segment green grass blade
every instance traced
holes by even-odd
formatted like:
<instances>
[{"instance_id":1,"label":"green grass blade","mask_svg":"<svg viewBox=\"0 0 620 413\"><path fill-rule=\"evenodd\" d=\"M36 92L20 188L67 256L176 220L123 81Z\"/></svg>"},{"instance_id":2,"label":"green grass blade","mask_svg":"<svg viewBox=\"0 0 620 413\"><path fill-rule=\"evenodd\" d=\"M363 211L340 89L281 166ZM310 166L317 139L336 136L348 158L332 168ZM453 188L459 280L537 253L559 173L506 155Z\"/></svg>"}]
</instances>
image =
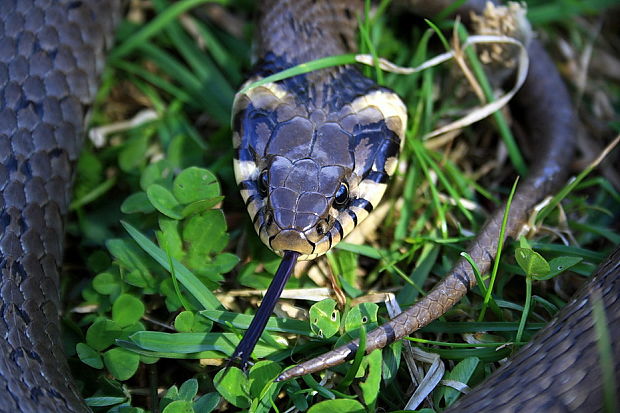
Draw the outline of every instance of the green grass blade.
<instances>
[{"instance_id":1,"label":"green grass blade","mask_svg":"<svg viewBox=\"0 0 620 413\"><path fill-rule=\"evenodd\" d=\"M355 58L356 54L344 54L346 55L331 56L314 60L310 62L300 64L272 75L250 84L241 89L239 93L244 93L251 89L265 84L274 82L298 75L308 73L317 70L335 66L358 63Z\"/></svg>"},{"instance_id":2,"label":"green grass blade","mask_svg":"<svg viewBox=\"0 0 620 413\"><path fill-rule=\"evenodd\" d=\"M270 317L265 328L266 331L285 333L315 337L317 336L312 332L308 322L294 319L274 317ZM253 318L253 315L248 315L231 312L215 310L203 310L200 314L213 321L223 325L231 325L238 329L247 330Z\"/></svg>"},{"instance_id":3,"label":"green grass blade","mask_svg":"<svg viewBox=\"0 0 620 413\"><path fill-rule=\"evenodd\" d=\"M151 37L159 33L169 24L176 19L182 14L195 7L208 2L217 2L223 4L227 4L226 0L184 0L175 3L166 10L158 15L158 16L131 36L122 44L115 48L109 55L109 60L115 60L124 57L132 51L148 42Z\"/></svg>"},{"instance_id":4,"label":"green grass blade","mask_svg":"<svg viewBox=\"0 0 620 413\"><path fill-rule=\"evenodd\" d=\"M478 321L483 320L487 306L490 300L496 278L500 260L505 240L505 232L511 204L515 193L519 179L518 176L514 183L507 201L504 213L498 241L498 245L491 275L490 281L481 310Z\"/></svg>"},{"instance_id":5,"label":"green grass blade","mask_svg":"<svg viewBox=\"0 0 620 413\"><path fill-rule=\"evenodd\" d=\"M212 292L193 274L182 264L172 257L172 262L174 266L174 272L177 278L188 291L204 308L209 310L222 309L222 305ZM120 221L125 229L141 248L163 267L168 271L172 273L173 269L169 264L168 255L160 248L134 227L125 221Z\"/></svg>"},{"instance_id":6,"label":"green grass blade","mask_svg":"<svg viewBox=\"0 0 620 413\"><path fill-rule=\"evenodd\" d=\"M518 323L514 322L469 322L465 323L459 322L434 321L429 325L420 329L421 332L455 334L466 333L489 332L514 332L518 330ZM527 331L531 330L535 331L540 329L545 326L545 323L528 323L525 328Z\"/></svg>"}]
</instances>

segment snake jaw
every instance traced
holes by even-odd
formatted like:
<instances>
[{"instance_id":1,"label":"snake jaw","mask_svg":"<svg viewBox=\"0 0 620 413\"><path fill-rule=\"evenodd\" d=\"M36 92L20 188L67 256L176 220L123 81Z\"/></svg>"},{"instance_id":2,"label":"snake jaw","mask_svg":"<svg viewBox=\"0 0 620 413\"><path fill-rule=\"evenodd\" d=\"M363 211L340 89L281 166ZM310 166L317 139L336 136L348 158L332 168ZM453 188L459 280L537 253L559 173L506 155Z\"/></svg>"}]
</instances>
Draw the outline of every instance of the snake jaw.
<instances>
[{"instance_id":1,"label":"snake jaw","mask_svg":"<svg viewBox=\"0 0 620 413\"><path fill-rule=\"evenodd\" d=\"M270 245L273 250L282 255L287 250L298 252L303 255L311 255L314 251L314 244L309 241L303 232L293 229L286 229L279 232L272 238L270 238Z\"/></svg>"}]
</instances>

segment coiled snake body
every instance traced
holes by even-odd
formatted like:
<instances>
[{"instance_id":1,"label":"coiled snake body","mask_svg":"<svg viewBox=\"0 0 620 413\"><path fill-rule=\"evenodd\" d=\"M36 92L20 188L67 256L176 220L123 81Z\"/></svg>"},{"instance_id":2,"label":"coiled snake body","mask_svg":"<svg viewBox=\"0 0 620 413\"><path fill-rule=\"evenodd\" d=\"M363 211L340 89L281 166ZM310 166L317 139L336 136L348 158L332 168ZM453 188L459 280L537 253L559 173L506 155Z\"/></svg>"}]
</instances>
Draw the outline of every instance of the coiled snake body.
<instances>
[{"instance_id":1,"label":"coiled snake body","mask_svg":"<svg viewBox=\"0 0 620 413\"><path fill-rule=\"evenodd\" d=\"M84 116L93 98L104 54L119 13L120 1L0 0L0 292L0 412L63 412L88 410L71 379L61 345L59 329L58 269L62 258L63 220L68 207L73 170L82 142ZM308 259L325 252L359 222L379 201L388 175L393 172L398 149L403 139L406 117L401 101L388 90L378 87L349 67L322 71L250 91L237 99L234 143L237 155L236 170L242 192L261 238L276 251L293 249ZM572 411L587 406L600 409L601 384L597 353L588 348L595 343L588 299L590 291L603 299L615 353L620 354L617 335L620 312L618 301L618 252L613 254L582 296L565 310L564 315L521 354L534 357L534 366L523 373L509 366L481 390L494 396L469 395L461 407L492 400L504 407L529 406L528 397L541 392L518 388L522 381L542 377L548 396L559 382L560 395L547 400L532 399L536 408L550 407L552 401ZM351 50L359 2L280 2L265 2L259 26L263 67L254 74L260 77L293 64ZM509 232L514 232L532 205L561 182L572 151L572 111L567 93L545 53L536 42L529 51L535 56L529 79L518 99L534 135L544 137L541 160L535 161L530 177L515 198ZM461 263L423 302L392 323L369 334L368 346L381 347L431 321L446 309L446 301L455 302L474 284L466 264ZM488 257L493 255L500 214L493 216L469 252L484 272ZM352 343L296 371L303 372L344 360L356 347ZM567 363L553 364L557 352L573 355L572 375L562 375ZM297 98L283 95L291 90L308 94ZM250 128L252 140L240 131ZM301 36L304 42L294 43L294 36Z\"/></svg>"}]
</instances>

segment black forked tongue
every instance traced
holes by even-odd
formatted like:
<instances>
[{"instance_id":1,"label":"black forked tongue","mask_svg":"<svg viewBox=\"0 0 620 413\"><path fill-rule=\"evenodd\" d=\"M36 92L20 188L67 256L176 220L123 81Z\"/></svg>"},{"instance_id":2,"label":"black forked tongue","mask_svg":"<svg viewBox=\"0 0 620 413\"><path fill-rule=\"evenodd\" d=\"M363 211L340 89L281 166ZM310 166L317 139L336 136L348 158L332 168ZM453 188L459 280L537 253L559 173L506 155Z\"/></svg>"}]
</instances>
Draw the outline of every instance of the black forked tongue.
<instances>
[{"instance_id":1,"label":"black forked tongue","mask_svg":"<svg viewBox=\"0 0 620 413\"><path fill-rule=\"evenodd\" d=\"M300 253L292 251L285 251L282 261L276 273L274 278L269 286L260 306L249 327L233 353L230 362L234 362L240 360L242 369L245 370L249 359L254 348L262 333L287 281L292 273Z\"/></svg>"}]
</instances>

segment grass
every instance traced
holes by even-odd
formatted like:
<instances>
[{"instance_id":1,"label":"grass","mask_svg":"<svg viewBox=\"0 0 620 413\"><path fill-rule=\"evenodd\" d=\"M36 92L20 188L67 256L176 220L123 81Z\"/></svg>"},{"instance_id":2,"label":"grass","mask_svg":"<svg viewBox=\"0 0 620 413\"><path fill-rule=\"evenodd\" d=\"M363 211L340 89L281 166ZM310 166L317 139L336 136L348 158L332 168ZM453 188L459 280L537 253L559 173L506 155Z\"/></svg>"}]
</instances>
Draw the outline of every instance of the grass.
<instances>
[{"instance_id":1,"label":"grass","mask_svg":"<svg viewBox=\"0 0 620 413\"><path fill-rule=\"evenodd\" d=\"M130 118L145 108L154 111L156 119L111 135L103 148L87 147L79 164L72 219L68 227L71 258L62 281L67 307L65 322L66 348L85 397L97 411L207 412L214 409L285 410L295 407L302 411L323 400L332 400L322 408L399 410L408 402L411 378L400 355L406 350L402 342L355 361L359 369L341 366L315 376L278 384L272 382L283 368L327 350L387 320L385 293L392 293L404 309L427 291L446 273L500 199L506 199L520 166L518 154L498 157L497 137L505 134L509 115L478 123L443 141L418 139L448 120L458 117L478 103L450 63L406 77L364 66L365 73L397 91L408 105L410 118L401 166L384 199L384 214L363 245L343 243L286 285L288 289L333 288L332 299L313 306L306 294L280 302L279 319L273 317L254 354L261 360L245 375L222 368L255 311L259 295L252 292L266 288L280 260L256 238L233 180L230 117L233 97L249 68L252 16L251 2L222 2L224 14L214 12L200 0L186 0L170 4L163 0L153 0L153 9L133 10L148 20L146 24L123 21L104 76L92 125L105 125ZM558 290L550 287L558 279L539 281L515 264L515 242L507 242L497 266L493 290L475 289L442 318L415 334L412 345L441 356L447 373L473 387L553 316L573 292L572 281L583 282L620 237L614 214L620 207L620 196L606 177L594 170L568 186L539 217L542 230L530 235L529 245L547 261L576 257ZM410 17L393 18L383 2L378 13L362 25L362 50L402 65L415 66L443 50L435 32L423 23L410 27ZM577 56L591 41L595 51L608 49L618 36L604 30L593 40L588 28L611 2L532 2L530 13L555 57L564 38ZM591 136L615 136L619 131L620 88L594 69L584 90L577 91L581 119L595 119L599 127ZM456 399L459 392L440 384L425 401L438 411ZM597 116L602 97L616 110L615 123ZM559 67L570 74L578 62L574 56ZM448 35L450 21L435 21L442 28ZM493 311L484 314L487 300Z\"/></svg>"}]
</instances>

